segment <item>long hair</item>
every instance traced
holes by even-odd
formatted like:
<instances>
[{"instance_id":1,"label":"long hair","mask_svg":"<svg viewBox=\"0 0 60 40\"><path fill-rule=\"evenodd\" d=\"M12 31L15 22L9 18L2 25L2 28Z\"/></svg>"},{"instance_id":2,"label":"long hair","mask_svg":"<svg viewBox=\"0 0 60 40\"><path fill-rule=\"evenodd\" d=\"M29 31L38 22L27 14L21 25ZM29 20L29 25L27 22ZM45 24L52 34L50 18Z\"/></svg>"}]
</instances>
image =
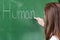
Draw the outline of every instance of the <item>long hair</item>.
<instances>
[{"instance_id":1,"label":"long hair","mask_svg":"<svg viewBox=\"0 0 60 40\"><path fill-rule=\"evenodd\" d=\"M54 35L56 35L59 39L60 40L60 4L58 3L48 3L45 8L45 26L44 24L45 28L45 32L46 40L48 40Z\"/></svg>"}]
</instances>

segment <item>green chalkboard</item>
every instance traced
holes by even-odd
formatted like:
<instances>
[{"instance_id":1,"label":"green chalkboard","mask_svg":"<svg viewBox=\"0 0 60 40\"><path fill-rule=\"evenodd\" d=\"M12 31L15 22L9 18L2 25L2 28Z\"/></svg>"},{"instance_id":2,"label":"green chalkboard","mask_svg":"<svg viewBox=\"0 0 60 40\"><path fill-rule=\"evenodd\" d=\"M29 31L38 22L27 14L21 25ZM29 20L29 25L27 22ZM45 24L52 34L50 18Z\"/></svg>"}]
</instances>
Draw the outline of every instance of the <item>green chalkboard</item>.
<instances>
[{"instance_id":1,"label":"green chalkboard","mask_svg":"<svg viewBox=\"0 0 60 40\"><path fill-rule=\"evenodd\" d=\"M44 7L46 3L53 2L58 2L58 0L0 0L0 40L45 40L44 32L44 28L39 25L36 20L33 19L33 17L39 17L43 18L44 16Z\"/></svg>"}]
</instances>

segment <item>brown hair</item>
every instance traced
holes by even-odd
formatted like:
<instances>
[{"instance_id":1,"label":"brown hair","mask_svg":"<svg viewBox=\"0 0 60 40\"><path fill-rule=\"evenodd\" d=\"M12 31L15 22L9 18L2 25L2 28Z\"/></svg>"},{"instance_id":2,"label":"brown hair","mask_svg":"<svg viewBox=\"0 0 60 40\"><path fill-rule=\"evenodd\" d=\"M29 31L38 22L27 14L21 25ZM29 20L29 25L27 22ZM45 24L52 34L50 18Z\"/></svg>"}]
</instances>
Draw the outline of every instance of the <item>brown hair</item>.
<instances>
[{"instance_id":1,"label":"brown hair","mask_svg":"<svg viewBox=\"0 0 60 40\"><path fill-rule=\"evenodd\" d=\"M45 30L46 40L48 40L53 36L51 35L56 35L59 39L60 40L60 4L58 3L48 3L45 8Z\"/></svg>"}]
</instances>

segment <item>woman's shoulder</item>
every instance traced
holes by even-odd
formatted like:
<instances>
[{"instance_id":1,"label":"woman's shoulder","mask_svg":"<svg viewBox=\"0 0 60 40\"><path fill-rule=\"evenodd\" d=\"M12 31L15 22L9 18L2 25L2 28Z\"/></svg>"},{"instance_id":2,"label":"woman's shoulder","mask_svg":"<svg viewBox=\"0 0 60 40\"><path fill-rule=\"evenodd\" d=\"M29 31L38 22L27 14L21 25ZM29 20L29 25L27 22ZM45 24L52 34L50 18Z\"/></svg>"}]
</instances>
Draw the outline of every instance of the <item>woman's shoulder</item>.
<instances>
[{"instance_id":1,"label":"woman's shoulder","mask_svg":"<svg viewBox=\"0 0 60 40\"><path fill-rule=\"evenodd\" d=\"M52 40L58 40L60 39L56 36L54 35L49 39Z\"/></svg>"}]
</instances>

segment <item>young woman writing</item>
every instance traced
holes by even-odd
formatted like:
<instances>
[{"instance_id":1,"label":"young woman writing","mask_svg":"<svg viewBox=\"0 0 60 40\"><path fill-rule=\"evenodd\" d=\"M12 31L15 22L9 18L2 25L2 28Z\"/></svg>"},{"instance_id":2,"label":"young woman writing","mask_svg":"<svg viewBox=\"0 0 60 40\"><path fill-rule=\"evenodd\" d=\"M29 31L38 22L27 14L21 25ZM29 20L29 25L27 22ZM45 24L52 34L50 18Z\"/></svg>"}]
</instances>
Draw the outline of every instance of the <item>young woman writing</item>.
<instances>
[{"instance_id":1,"label":"young woman writing","mask_svg":"<svg viewBox=\"0 0 60 40\"><path fill-rule=\"evenodd\" d=\"M45 31L46 40L60 40L60 4L58 3L48 3L45 8L44 18L44 22L43 19L38 17L34 17L38 22L38 23L44 27Z\"/></svg>"}]
</instances>

